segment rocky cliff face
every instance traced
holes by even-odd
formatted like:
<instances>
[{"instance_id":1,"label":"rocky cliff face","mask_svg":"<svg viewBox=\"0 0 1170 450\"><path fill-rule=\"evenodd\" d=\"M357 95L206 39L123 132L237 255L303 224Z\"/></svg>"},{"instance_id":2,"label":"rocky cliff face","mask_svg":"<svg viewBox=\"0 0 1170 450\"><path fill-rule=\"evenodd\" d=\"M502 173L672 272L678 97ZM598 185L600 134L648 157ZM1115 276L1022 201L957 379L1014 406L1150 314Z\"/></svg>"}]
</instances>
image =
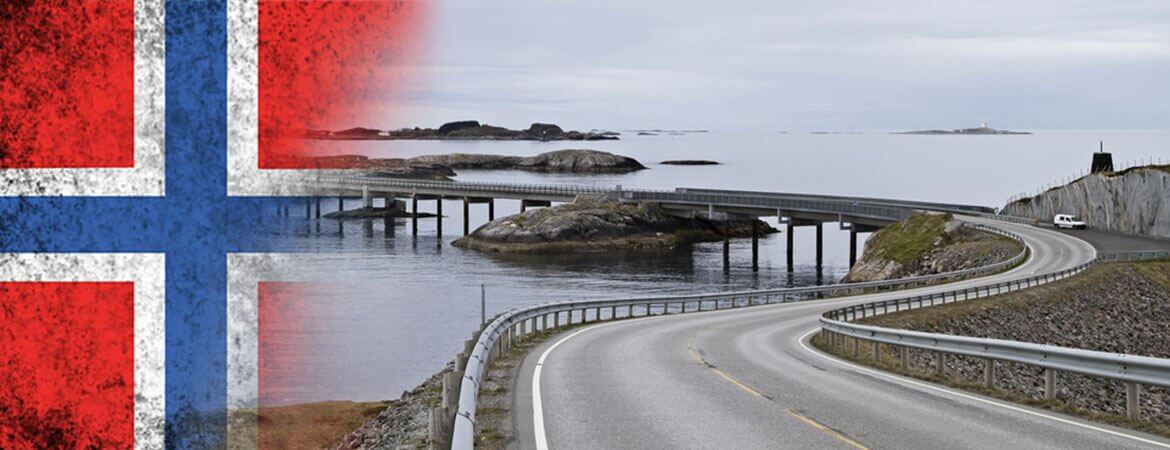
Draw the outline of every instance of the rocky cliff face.
<instances>
[{"instance_id":1,"label":"rocky cliff face","mask_svg":"<svg viewBox=\"0 0 1170 450\"><path fill-rule=\"evenodd\" d=\"M1008 238L963 227L949 214L935 214L921 213L874 233L868 240L862 257L841 282L856 282L875 281L940 273L984 266L1009 259L1023 250L1020 244Z\"/></svg>"},{"instance_id":2,"label":"rocky cliff face","mask_svg":"<svg viewBox=\"0 0 1170 450\"><path fill-rule=\"evenodd\" d=\"M581 198L574 203L533 210L493 221L478 228L470 236L454 241L455 246L486 251L506 253L555 253L670 249L695 242L718 240L722 238L722 223L706 219L674 216L655 206ZM731 222L731 235L736 236L750 236L752 221L740 220ZM761 234L777 231L760 221Z\"/></svg>"},{"instance_id":3,"label":"rocky cliff face","mask_svg":"<svg viewBox=\"0 0 1170 450\"><path fill-rule=\"evenodd\" d=\"M1126 233L1170 238L1170 166L1148 166L1115 173L1100 173L1087 176L1062 187L1056 188L1034 197L1022 199L1007 205L1002 210L1003 214L1032 218L1048 222L1057 214L1074 214L1081 217L1090 227Z\"/></svg>"}]
</instances>

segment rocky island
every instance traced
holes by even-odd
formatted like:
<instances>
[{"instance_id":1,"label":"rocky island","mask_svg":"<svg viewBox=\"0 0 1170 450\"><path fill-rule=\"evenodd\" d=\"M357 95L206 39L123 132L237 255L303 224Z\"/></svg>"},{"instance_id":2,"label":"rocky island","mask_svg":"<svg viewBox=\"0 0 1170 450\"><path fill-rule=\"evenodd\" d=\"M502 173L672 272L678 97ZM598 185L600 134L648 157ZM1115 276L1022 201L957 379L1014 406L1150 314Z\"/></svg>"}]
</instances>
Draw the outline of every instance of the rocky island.
<instances>
[{"instance_id":1,"label":"rocky island","mask_svg":"<svg viewBox=\"0 0 1170 450\"><path fill-rule=\"evenodd\" d=\"M1005 130L1000 130L988 127L986 122L979 127L947 130L937 129L900 132L895 132L890 134L913 135L1031 135L1031 132L1024 132Z\"/></svg>"},{"instance_id":2,"label":"rocky island","mask_svg":"<svg viewBox=\"0 0 1170 450\"><path fill-rule=\"evenodd\" d=\"M468 236L454 241L454 246L482 251L505 253L536 253L541 254L583 252L667 250L698 242L722 240L722 222L698 217L682 217L670 214L659 207L647 204L625 203L595 198L582 197L573 203L532 210L493 221L480 227ZM732 237L751 236L752 220L732 220L729 225ZM763 222L759 222L760 233L773 233L777 231Z\"/></svg>"},{"instance_id":3,"label":"rocky island","mask_svg":"<svg viewBox=\"0 0 1170 450\"><path fill-rule=\"evenodd\" d=\"M665 165L675 165L690 166L713 165L717 165L722 164L718 161L706 160L667 160L659 163Z\"/></svg>"},{"instance_id":4,"label":"rocky island","mask_svg":"<svg viewBox=\"0 0 1170 450\"><path fill-rule=\"evenodd\" d=\"M574 141L619 140L618 133L607 131L595 131L583 132L571 130L567 132L557 125L546 123L534 123L526 130L515 130L484 124L474 120L448 122L437 128L406 128L395 130L386 130L358 127L341 130L308 130L303 133L302 138L325 140L483 140Z\"/></svg>"},{"instance_id":5,"label":"rocky island","mask_svg":"<svg viewBox=\"0 0 1170 450\"><path fill-rule=\"evenodd\" d=\"M460 153L436 155L427 155L410 158L373 158L357 155L344 155L313 158L308 164L323 168L346 169L360 169L368 176L397 178L447 180L456 175L455 169L484 170L521 170L539 172L585 173L625 173L646 169L644 165L632 158L601 151L584 149L564 149L527 157L485 154L468 154Z\"/></svg>"},{"instance_id":6,"label":"rocky island","mask_svg":"<svg viewBox=\"0 0 1170 450\"><path fill-rule=\"evenodd\" d=\"M460 153L440 155L427 155L407 159L408 163L422 166L437 165L458 169L498 170L502 169L521 170L540 172L593 173L624 173L646 169L644 165L632 158L603 151L583 149L567 149L542 153L534 156L526 157L484 154L466 154Z\"/></svg>"}]
</instances>

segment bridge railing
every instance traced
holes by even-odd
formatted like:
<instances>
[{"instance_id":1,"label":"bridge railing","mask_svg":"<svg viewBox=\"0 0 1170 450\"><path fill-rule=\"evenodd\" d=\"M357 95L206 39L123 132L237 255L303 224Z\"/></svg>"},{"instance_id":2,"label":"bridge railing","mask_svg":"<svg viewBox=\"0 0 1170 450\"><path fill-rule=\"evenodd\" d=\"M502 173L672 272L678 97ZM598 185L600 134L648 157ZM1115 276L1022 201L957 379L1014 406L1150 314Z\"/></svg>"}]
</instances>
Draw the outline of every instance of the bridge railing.
<instances>
[{"instance_id":1,"label":"bridge railing","mask_svg":"<svg viewBox=\"0 0 1170 450\"><path fill-rule=\"evenodd\" d=\"M935 351L936 374L942 375L944 355L959 355L980 358L986 360L984 383L988 388L993 387L995 361L1008 361L1045 368L1045 394L1048 399L1055 399L1057 372L1068 372L1126 382L1127 415L1132 419L1140 418L1137 391L1138 385L1152 385L1170 387L1170 359L1104 352L998 339L980 338L888 328L855 323L866 318L915 309L981 298L1015 291L1071 277L1102 261L1135 261L1170 257L1170 252L1153 251L1101 255L1092 261L1066 270L970 288L854 305L826 312L821 319L822 337L829 346L844 351L845 338L853 338L853 355L858 356L861 341L869 341L876 351L880 343L902 348L902 365L909 366L905 348Z\"/></svg>"},{"instance_id":2,"label":"bridge railing","mask_svg":"<svg viewBox=\"0 0 1170 450\"><path fill-rule=\"evenodd\" d=\"M310 181L319 187L352 189L373 188L386 188L405 193L413 193L422 190L450 195L484 195L488 194L527 195L553 195L571 198L580 195L615 195L626 201L649 201L700 206L711 205L723 208L735 208L775 210L779 214L783 212L801 212L839 214L877 219L883 221L895 221L904 219L919 209L908 205L892 205L861 198L853 200L847 197L820 199L805 194L787 195L783 194L765 195L753 195L642 189L625 189L595 186L567 185L553 185L398 179L364 176L322 175Z\"/></svg>"},{"instance_id":3,"label":"bridge railing","mask_svg":"<svg viewBox=\"0 0 1170 450\"><path fill-rule=\"evenodd\" d=\"M1023 262L1028 256L1026 247L1020 253L1007 260L980 267L945 273L891 280L789 288L685 295L675 295L613 299L564 301L514 308L498 315L483 328L474 343L470 343L466 352L456 357L456 368L462 371L458 389L447 385L443 391L457 391L449 398L458 398L458 404L441 406L436 414L440 417L451 417L452 412L444 409L453 407L452 449L473 449L476 413L479 391L492 358L509 348L515 339L572 323L573 313L577 312L581 323L587 322L588 312L593 311L594 321L636 317L666 314L725 309L785 302L820 296L830 296L843 293L898 287L907 287L1000 272ZM979 224L964 224L971 227L1003 235L1022 242L1022 238L1013 233ZM565 323L560 322L563 314L568 318ZM601 314L608 309L608 316ZM550 316L553 323L549 326Z\"/></svg>"},{"instance_id":4,"label":"bridge railing","mask_svg":"<svg viewBox=\"0 0 1170 450\"><path fill-rule=\"evenodd\" d=\"M709 193L735 195L750 197L757 196L815 200L822 201L853 202L913 209L923 209L952 212L963 214L985 214L994 213L995 209L990 207L974 205L928 202L894 199L867 197L861 197L797 193L783 193L756 191L728 190L700 188L677 188L675 192L688 193Z\"/></svg>"}]
</instances>

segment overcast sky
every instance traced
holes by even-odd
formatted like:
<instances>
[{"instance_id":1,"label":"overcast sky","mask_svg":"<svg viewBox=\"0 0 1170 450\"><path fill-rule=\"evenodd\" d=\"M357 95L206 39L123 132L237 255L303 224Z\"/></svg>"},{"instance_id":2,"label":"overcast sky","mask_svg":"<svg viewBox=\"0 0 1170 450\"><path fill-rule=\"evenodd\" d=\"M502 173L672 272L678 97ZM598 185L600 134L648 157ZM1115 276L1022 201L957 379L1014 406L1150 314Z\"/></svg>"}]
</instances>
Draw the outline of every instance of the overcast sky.
<instances>
[{"instance_id":1,"label":"overcast sky","mask_svg":"<svg viewBox=\"0 0 1170 450\"><path fill-rule=\"evenodd\" d=\"M449 0L434 3L421 55L412 70L415 81L393 99L405 111L381 127L428 125L464 118L520 128L534 121L553 121L576 129L701 128L720 130L888 130L974 126L983 121L1005 129L1170 129L1170 1L987 0L983 1L886 0L880 1L820 1L742 0L706 2L679 0L519 0L473 1Z\"/></svg>"}]
</instances>

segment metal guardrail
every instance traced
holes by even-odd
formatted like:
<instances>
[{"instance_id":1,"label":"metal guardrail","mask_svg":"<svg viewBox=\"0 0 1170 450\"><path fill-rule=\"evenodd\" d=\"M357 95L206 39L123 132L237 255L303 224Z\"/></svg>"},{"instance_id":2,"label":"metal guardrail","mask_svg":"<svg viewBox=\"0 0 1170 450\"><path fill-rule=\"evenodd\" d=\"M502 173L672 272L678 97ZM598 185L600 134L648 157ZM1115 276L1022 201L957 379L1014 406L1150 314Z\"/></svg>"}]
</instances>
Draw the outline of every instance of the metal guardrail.
<instances>
[{"instance_id":1,"label":"metal guardrail","mask_svg":"<svg viewBox=\"0 0 1170 450\"><path fill-rule=\"evenodd\" d=\"M914 209L924 209L936 211L946 211L964 214L986 214L995 212L994 208L984 206L974 205L928 202L894 199L867 197L861 197L797 193L781 193L757 191L729 190L700 188L676 188L676 192L691 193L708 193L747 196L756 196L794 198L823 201L854 202L891 206Z\"/></svg>"},{"instance_id":2,"label":"metal guardrail","mask_svg":"<svg viewBox=\"0 0 1170 450\"><path fill-rule=\"evenodd\" d=\"M1139 417L1137 384L1170 387L1170 359L1104 352L997 339L968 337L880 327L853 323L860 319L907 310L980 298L1019 290L1071 277L1102 261L1136 261L1170 257L1167 250L1098 255L1093 261L1065 270L976 287L927 295L853 305L826 312L820 320L825 339L832 346L844 345L844 337L854 338L856 352L861 340L936 352L936 371L941 371L943 355L952 354L986 359L985 383L990 388L993 382L994 361L1008 361L1040 367L1047 370L1045 392L1050 400L1055 397L1055 371L1069 372L1115 380L1127 383L1127 414L1132 420Z\"/></svg>"},{"instance_id":3,"label":"metal guardrail","mask_svg":"<svg viewBox=\"0 0 1170 450\"><path fill-rule=\"evenodd\" d=\"M769 304L822 295L831 296L839 292L851 292L900 286L904 287L1000 272L1021 263L1028 255L1026 245L1024 250L1008 260L980 267L958 271L892 280L777 289L701 294L643 297L634 298L555 302L511 309L499 315L485 326L468 353L459 355L456 360L464 359L464 374L458 390L458 401L454 417L455 421L452 432L452 449L473 449L475 417L479 390L493 354L497 354L510 346L514 336L548 329L548 317L553 316L554 328L560 325L561 313L567 313L570 324L573 312L580 312L581 321L585 322L588 310L594 310L595 321L602 320L602 310L609 308L609 319L618 319L619 308L625 308L626 318L635 317L638 310L644 311L643 316L688 312L688 306L694 304L693 312ZM970 227L1003 235L1022 242L1022 238L1013 233L979 224L964 224Z\"/></svg>"}]
</instances>

